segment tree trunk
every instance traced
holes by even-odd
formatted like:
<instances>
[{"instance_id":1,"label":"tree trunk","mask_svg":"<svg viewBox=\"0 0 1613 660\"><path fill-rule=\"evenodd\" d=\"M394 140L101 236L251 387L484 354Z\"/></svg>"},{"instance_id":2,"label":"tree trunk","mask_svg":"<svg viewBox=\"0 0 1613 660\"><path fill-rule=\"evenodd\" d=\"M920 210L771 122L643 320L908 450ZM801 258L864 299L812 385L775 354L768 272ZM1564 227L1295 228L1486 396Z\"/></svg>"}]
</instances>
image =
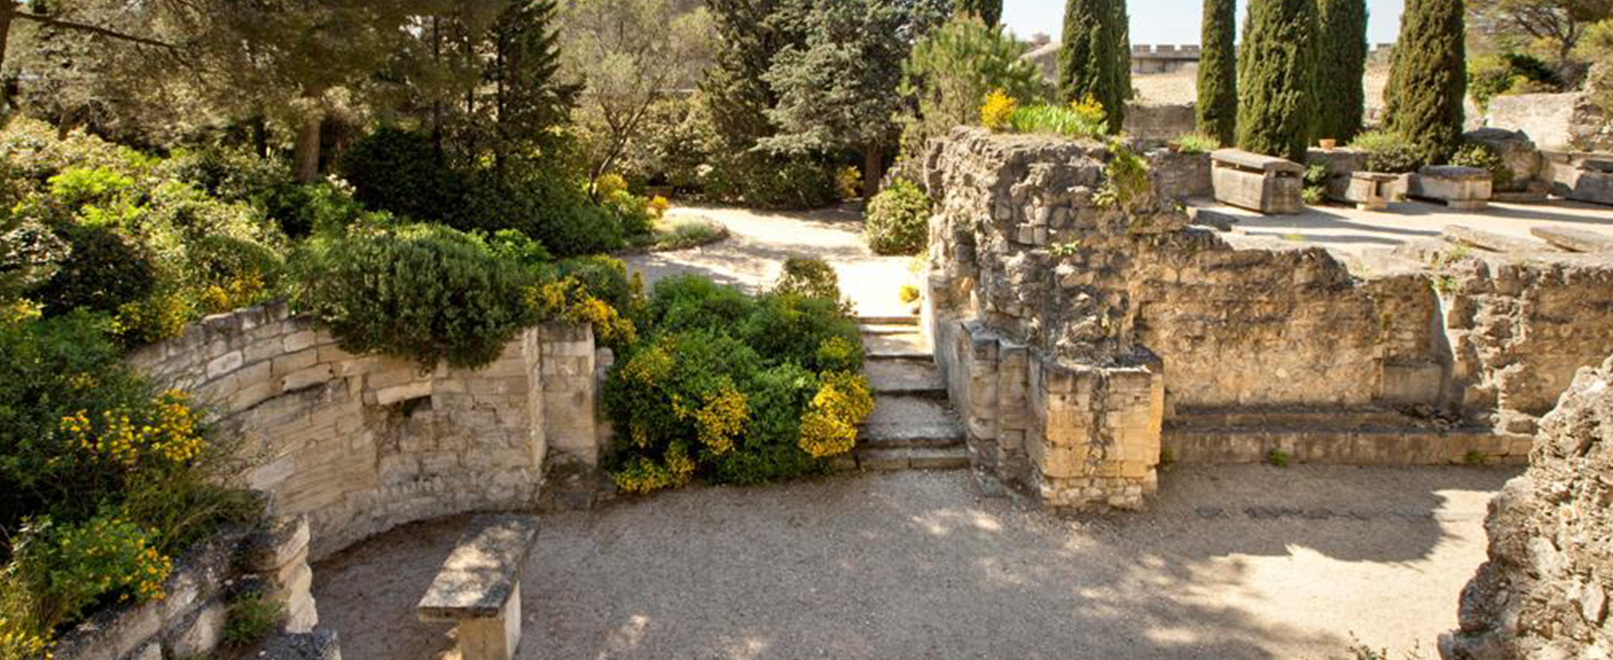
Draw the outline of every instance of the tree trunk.
<instances>
[{"instance_id":1,"label":"tree trunk","mask_svg":"<svg viewBox=\"0 0 1613 660\"><path fill-rule=\"evenodd\" d=\"M311 103L302 121L294 148L294 174L296 182L304 184L316 183L319 179L320 171L321 131L324 118L323 107L316 103Z\"/></svg>"},{"instance_id":2,"label":"tree trunk","mask_svg":"<svg viewBox=\"0 0 1613 660\"><path fill-rule=\"evenodd\" d=\"M0 4L0 70L3 70L9 34L17 6L12 0L2 0ZM5 89L0 87L0 110L7 109L9 102Z\"/></svg>"},{"instance_id":3,"label":"tree trunk","mask_svg":"<svg viewBox=\"0 0 1613 660\"><path fill-rule=\"evenodd\" d=\"M864 175L863 196L865 200L870 199L879 192L881 182L884 175L884 159L883 144L879 142L870 142L864 148Z\"/></svg>"}]
</instances>

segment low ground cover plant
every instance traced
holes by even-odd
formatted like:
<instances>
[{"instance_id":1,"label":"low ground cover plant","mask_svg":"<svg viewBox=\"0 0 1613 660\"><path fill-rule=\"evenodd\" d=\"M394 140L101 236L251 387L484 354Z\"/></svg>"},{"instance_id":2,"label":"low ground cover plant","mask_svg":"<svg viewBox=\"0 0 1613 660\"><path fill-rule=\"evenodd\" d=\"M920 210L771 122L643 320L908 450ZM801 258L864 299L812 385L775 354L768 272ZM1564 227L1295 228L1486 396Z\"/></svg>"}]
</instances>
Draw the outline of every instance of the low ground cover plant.
<instances>
[{"instance_id":1,"label":"low ground cover plant","mask_svg":"<svg viewBox=\"0 0 1613 660\"><path fill-rule=\"evenodd\" d=\"M627 349L609 376L604 405L620 431L611 468L619 488L632 493L646 493L703 479L715 483L753 484L827 471L830 458L849 452L855 445L857 426L873 411L869 384L860 374L862 355L856 324L839 298L838 287L822 275L833 270L819 260L799 260L776 289L754 297L694 275L658 281L648 301L645 338Z\"/></svg>"}]
</instances>

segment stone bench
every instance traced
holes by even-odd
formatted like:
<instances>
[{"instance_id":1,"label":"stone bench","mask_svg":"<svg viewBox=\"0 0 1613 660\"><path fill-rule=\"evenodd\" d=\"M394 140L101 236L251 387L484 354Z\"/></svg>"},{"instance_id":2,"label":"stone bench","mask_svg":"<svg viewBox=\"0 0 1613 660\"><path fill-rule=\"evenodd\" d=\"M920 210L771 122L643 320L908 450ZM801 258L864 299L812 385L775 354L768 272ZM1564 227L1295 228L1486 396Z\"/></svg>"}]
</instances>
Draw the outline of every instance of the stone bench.
<instances>
[{"instance_id":1,"label":"stone bench","mask_svg":"<svg viewBox=\"0 0 1613 660\"><path fill-rule=\"evenodd\" d=\"M1329 197L1341 202L1354 203L1357 209L1367 211L1386 211L1390 203L1397 200L1401 193L1400 176L1391 174L1357 171L1351 173L1346 177L1337 177L1328 185Z\"/></svg>"},{"instance_id":2,"label":"stone bench","mask_svg":"<svg viewBox=\"0 0 1613 660\"><path fill-rule=\"evenodd\" d=\"M1222 203L1267 214L1297 214L1303 209L1302 197L1304 168L1291 161L1234 149L1221 149L1212 153L1212 180L1215 199Z\"/></svg>"},{"instance_id":3,"label":"stone bench","mask_svg":"<svg viewBox=\"0 0 1613 660\"><path fill-rule=\"evenodd\" d=\"M417 606L418 617L423 621L457 623L456 637L462 660L509 660L515 651L521 636L520 571L534 543L538 530L538 520L527 515L478 516L448 558Z\"/></svg>"},{"instance_id":4,"label":"stone bench","mask_svg":"<svg viewBox=\"0 0 1613 660\"><path fill-rule=\"evenodd\" d=\"M1546 158L1553 193L1565 198L1577 201L1608 205L1613 205L1613 155L1549 153Z\"/></svg>"},{"instance_id":5,"label":"stone bench","mask_svg":"<svg viewBox=\"0 0 1613 660\"><path fill-rule=\"evenodd\" d=\"M1475 167L1448 166L1425 166L1409 178L1408 193L1411 197L1438 202L1457 210L1481 210L1486 208L1492 196L1492 175L1487 171Z\"/></svg>"}]
</instances>

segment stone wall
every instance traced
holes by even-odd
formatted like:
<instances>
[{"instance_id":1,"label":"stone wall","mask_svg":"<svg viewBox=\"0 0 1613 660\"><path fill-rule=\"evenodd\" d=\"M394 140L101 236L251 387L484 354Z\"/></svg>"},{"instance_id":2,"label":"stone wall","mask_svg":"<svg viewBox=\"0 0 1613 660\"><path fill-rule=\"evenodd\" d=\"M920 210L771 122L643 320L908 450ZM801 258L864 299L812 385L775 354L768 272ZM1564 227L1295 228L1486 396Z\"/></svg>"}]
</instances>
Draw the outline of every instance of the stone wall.
<instances>
[{"instance_id":1,"label":"stone wall","mask_svg":"<svg viewBox=\"0 0 1613 660\"><path fill-rule=\"evenodd\" d=\"M1134 139L1152 142L1165 142L1196 130L1195 103L1161 104L1128 103L1124 120L1124 131Z\"/></svg>"},{"instance_id":2,"label":"stone wall","mask_svg":"<svg viewBox=\"0 0 1613 660\"><path fill-rule=\"evenodd\" d=\"M1559 94L1533 94L1500 96L1491 100L1485 120L1486 127L1522 132L1542 148L1558 149L1613 150L1613 135L1610 131L1605 114L1589 102L1584 94L1575 92Z\"/></svg>"},{"instance_id":3,"label":"stone wall","mask_svg":"<svg viewBox=\"0 0 1613 660\"><path fill-rule=\"evenodd\" d=\"M274 519L262 529L249 533L228 533L196 548L176 561L174 569L163 585L164 598L132 607L107 610L62 635L53 654L59 660L170 660L210 656L222 645L229 599L249 589L260 589L272 601L278 603L286 617L282 633L297 635L312 634L319 618L311 593L312 573L308 564L310 531L305 517Z\"/></svg>"},{"instance_id":4,"label":"stone wall","mask_svg":"<svg viewBox=\"0 0 1613 660\"><path fill-rule=\"evenodd\" d=\"M131 363L161 380L190 391L217 416L223 428L243 437L245 457L254 465L244 476L245 486L268 493L280 515L307 515L312 532L312 556L317 560L353 542L403 523L473 510L528 507L536 501L548 452L591 464L598 457L594 400L595 352L590 328L553 326L525 331L490 366L476 371L441 366L424 372L412 362L377 355L357 356L342 350L331 336L306 319L292 317L281 304L209 318L177 339L148 347L131 356Z\"/></svg>"},{"instance_id":5,"label":"stone wall","mask_svg":"<svg viewBox=\"0 0 1613 660\"><path fill-rule=\"evenodd\" d=\"M937 204L932 220L926 322L980 471L1068 509L1136 506L1152 487L1160 450L1182 461L1257 461L1278 450L1301 460L1369 464L1522 462L1533 425L1574 370L1613 350L1613 264L1512 263L1499 257L1427 255L1415 259L1469 269L1466 276L1430 268L1355 274L1324 249L1191 227L1169 204L1190 156L1153 154L1155 186L1128 215L1096 203L1112 154L1101 144L964 129L932 144L924 163L926 184Z\"/></svg>"},{"instance_id":6,"label":"stone wall","mask_svg":"<svg viewBox=\"0 0 1613 660\"><path fill-rule=\"evenodd\" d=\"M1440 639L1440 653L1445 660L1485 660L1597 658L1613 657L1613 617L1609 616L1609 597L1613 590L1613 483L1613 358L1597 369L1582 369L1553 412L1544 419L1532 453L1530 470L1512 482L1492 501L1486 527L1490 537L1489 558L1463 592L1460 605L1459 630Z\"/></svg>"}]
</instances>

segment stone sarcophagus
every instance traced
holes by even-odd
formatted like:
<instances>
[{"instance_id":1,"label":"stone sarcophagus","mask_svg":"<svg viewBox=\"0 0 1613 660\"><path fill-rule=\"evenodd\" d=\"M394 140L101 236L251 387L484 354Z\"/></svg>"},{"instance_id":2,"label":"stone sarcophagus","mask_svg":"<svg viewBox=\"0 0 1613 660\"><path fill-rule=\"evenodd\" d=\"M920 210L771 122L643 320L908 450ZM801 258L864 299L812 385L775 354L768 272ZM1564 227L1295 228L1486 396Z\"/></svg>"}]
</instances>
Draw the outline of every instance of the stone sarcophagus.
<instances>
[{"instance_id":1,"label":"stone sarcophagus","mask_svg":"<svg viewBox=\"0 0 1613 660\"><path fill-rule=\"evenodd\" d=\"M1212 175L1215 199L1220 202L1266 214L1293 214L1303 210L1302 194L1304 169L1301 165L1287 160L1234 149L1222 149L1212 153Z\"/></svg>"},{"instance_id":2,"label":"stone sarcophagus","mask_svg":"<svg viewBox=\"0 0 1613 660\"><path fill-rule=\"evenodd\" d=\"M1481 210L1486 208L1492 195L1492 175L1484 169L1456 166L1426 166L1408 178L1408 194L1412 197L1442 203L1454 210Z\"/></svg>"},{"instance_id":3,"label":"stone sarcophagus","mask_svg":"<svg viewBox=\"0 0 1613 660\"><path fill-rule=\"evenodd\" d=\"M1355 205L1357 209L1368 211L1386 211L1390 203L1397 200L1400 195L1400 177L1396 175L1370 172L1353 172L1347 177L1343 177L1329 184L1329 197Z\"/></svg>"}]
</instances>

